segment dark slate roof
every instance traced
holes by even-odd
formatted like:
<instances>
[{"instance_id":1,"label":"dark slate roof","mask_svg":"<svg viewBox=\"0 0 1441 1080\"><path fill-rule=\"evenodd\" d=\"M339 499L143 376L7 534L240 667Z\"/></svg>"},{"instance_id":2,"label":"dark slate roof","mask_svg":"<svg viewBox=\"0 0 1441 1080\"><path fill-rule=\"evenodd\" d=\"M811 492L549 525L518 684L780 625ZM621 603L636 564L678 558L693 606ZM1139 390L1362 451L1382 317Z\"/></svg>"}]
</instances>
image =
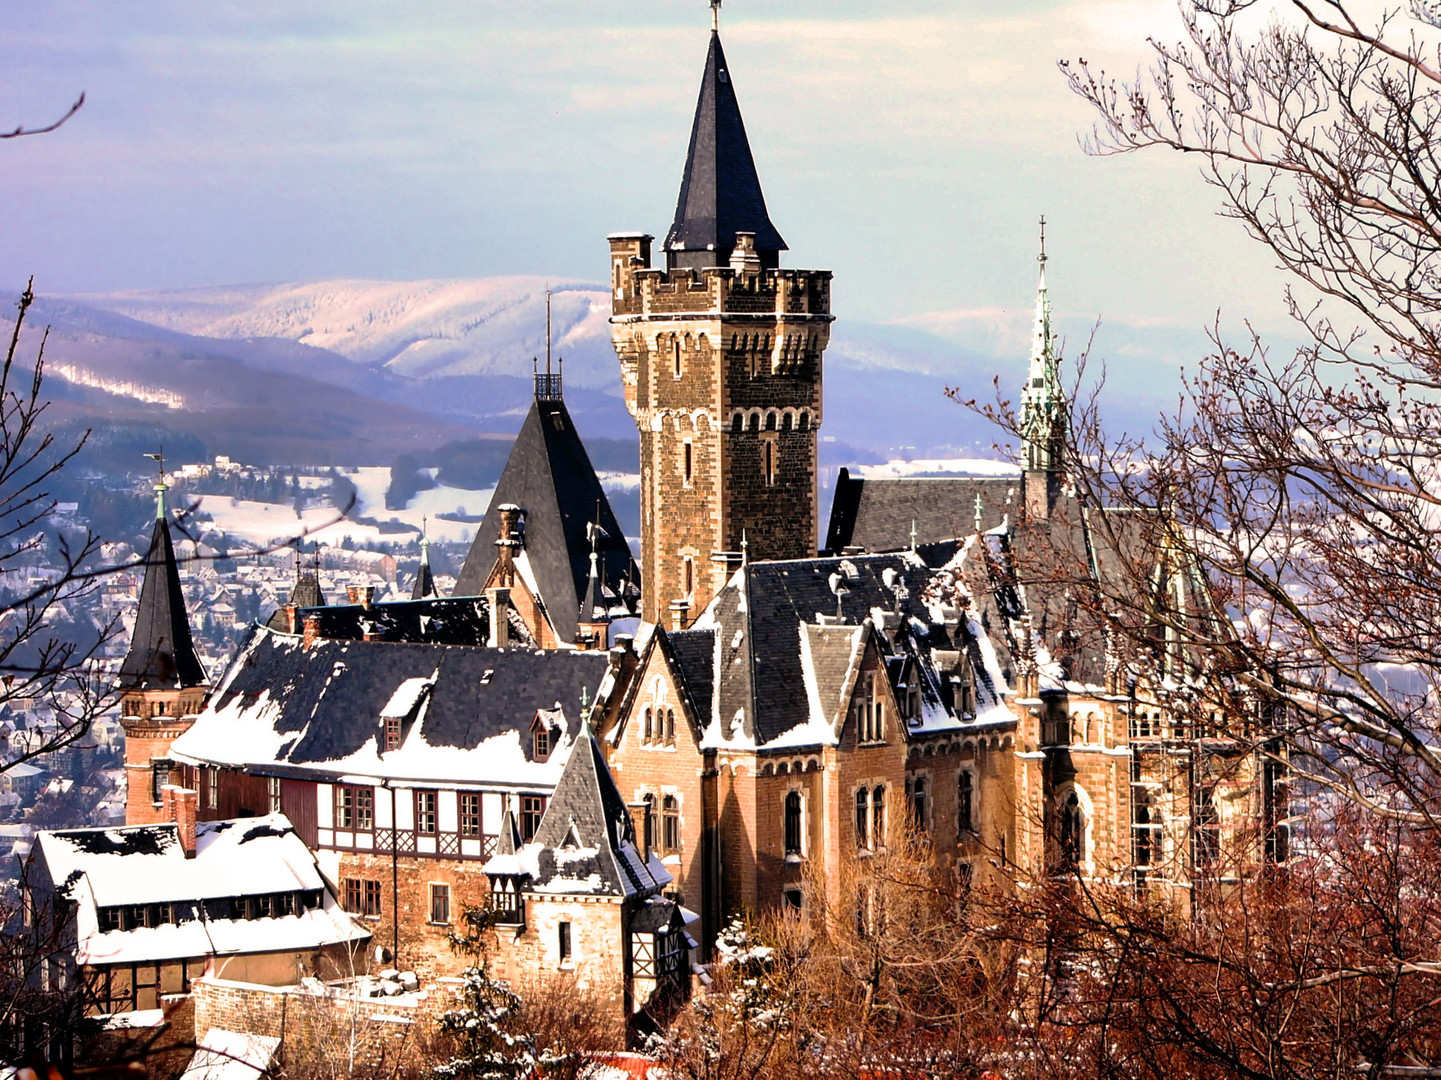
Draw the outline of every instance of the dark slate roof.
<instances>
[{"instance_id":1,"label":"dark slate roof","mask_svg":"<svg viewBox=\"0 0 1441 1080\"><path fill-rule=\"evenodd\" d=\"M428 552L423 549L420 563L413 586L411 596L411 600L420 600L438 595L433 576L429 563Z\"/></svg>"},{"instance_id":2,"label":"dark slate roof","mask_svg":"<svg viewBox=\"0 0 1441 1080\"><path fill-rule=\"evenodd\" d=\"M528 888L536 892L581 893L625 897L654 894L671 879L662 868L649 866L637 850L632 819L610 773L597 740L586 729L576 743L550 799L533 841L539 846L537 873Z\"/></svg>"},{"instance_id":3,"label":"dark slate roof","mask_svg":"<svg viewBox=\"0 0 1441 1080\"><path fill-rule=\"evenodd\" d=\"M982 531L1000 526L1007 512L1022 501L1021 476L872 479L853 477L843 467L837 477L825 547L833 554L853 546L872 552L897 551L910 547L913 522L918 546L966 537L975 533L975 501L978 494L983 501Z\"/></svg>"},{"instance_id":4,"label":"dark slate roof","mask_svg":"<svg viewBox=\"0 0 1441 1080\"><path fill-rule=\"evenodd\" d=\"M719 35L713 32L705 65L675 217L664 243L665 251L705 253L676 265L727 265L739 231L755 232L756 251L773 255L762 261L774 266L774 255L788 247L770 220Z\"/></svg>"},{"instance_id":5,"label":"dark slate roof","mask_svg":"<svg viewBox=\"0 0 1441 1080\"><path fill-rule=\"evenodd\" d=\"M562 703L571 737L579 735L578 706L583 691L593 698L611 660L605 652L467 648L440 645L321 640L306 649L293 637L258 628L238 654L198 722L176 745L176 751L198 759L232 760L238 739L247 740L251 764L318 765L346 758L379 738L381 715L406 680L429 680L429 695L417 726L425 747L471 749L495 735L527 730L536 713ZM533 741L524 737L518 739L525 761L533 760ZM409 730L401 755L413 744ZM274 751L260 745L265 732Z\"/></svg>"},{"instance_id":6,"label":"dark slate roof","mask_svg":"<svg viewBox=\"0 0 1441 1080\"><path fill-rule=\"evenodd\" d=\"M712 628L669 632L658 630L666 635L684 688L690 699L702 731L713 720L714 676L716 631Z\"/></svg>"},{"instance_id":7,"label":"dark slate roof","mask_svg":"<svg viewBox=\"0 0 1441 1080\"><path fill-rule=\"evenodd\" d=\"M479 595L496 561L501 505L514 504L523 510L523 550L555 633L567 644L575 641L578 617L589 574L590 539L587 525L598 517L606 536L599 541L601 580L615 604L633 614L637 611L638 593L633 584L641 579L622 531L563 401L534 400L511 452L454 589L455 597Z\"/></svg>"},{"instance_id":8,"label":"dark slate roof","mask_svg":"<svg viewBox=\"0 0 1441 1080\"><path fill-rule=\"evenodd\" d=\"M895 571L894 581L908 592L910 609L924 624L929 616L919 601L933 573L916 555L897 554L750 563L718 596L713 609L719 643L723 724L731 702L746 702L745 733L762 746L808 721L810 715L800 645L801 624L818 622L818 616L835 616L838 596L831 590L831 574L845 575L848 590L839 600L844 622L855 628L877 608L894 613L899 602L896 591L883 582L887 570ZM955 648L944 625L928 625L928 648Z\"/></svg>"},{"instance_id":9,"label":"dark slate roof","mask_svg":"<svg viewBox=\"0 0 1441 1080\"><path fill-rule=\"evenodd\" d=\"M336 605L305 610L297 615L298 629L309 616L319 617L319 636L334 640L362 640L368 632L378 636L379 641L469 646L485 645L489 632L489 605L483 597L458 596L450 598L431 597L427 599L374 603L367 607L359 604ZM517 616L510 621L522 641L528 638Z\"/></svg>"},{"instance_id":10,"label":"dark slate roof","mask_svg":"<svg viewBox=\"0 0 1441 1080\"><path fill-rule=\"evenodd\" d=\"M141 689L171 689L205 684L206 676L193 643L173 547L166 519L157 517L146 561L135 625L129 649L120 670L119 686L120 690Z\"/></svg>"}]
</instances>

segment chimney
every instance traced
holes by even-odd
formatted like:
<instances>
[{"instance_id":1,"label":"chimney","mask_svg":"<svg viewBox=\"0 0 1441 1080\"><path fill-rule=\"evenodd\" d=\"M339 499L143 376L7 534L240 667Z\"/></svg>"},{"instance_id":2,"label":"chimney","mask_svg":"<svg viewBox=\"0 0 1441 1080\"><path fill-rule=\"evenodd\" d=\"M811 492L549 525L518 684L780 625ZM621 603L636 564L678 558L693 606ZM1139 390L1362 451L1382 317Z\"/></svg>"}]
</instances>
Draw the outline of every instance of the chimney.
<instances>
[{"instance_id":1,"label":"chimney","mask_svg":"<svg viewBox=\"0 0 1441 1080\"><path fill-rule=\"evenodd\" d=\"M382 637L377 623L370 621L363 622L362 635L362 640L368 642L380 641Z\"/></svg>"},{"instance_id":2,"label":"chimney","mask_svg":"<svg viewBox=\"0 0 1441 1080\"><path fill-rule=\"evenodd\" d=\"M354 585L348 585L346 588L348 602L352 605L359 604L359 587Z\"/></svg>"},{"instance_id":3,"label":"chimney","mask_svg":"<svg viewBox=\"0 0 1441 1080\"><path fill-rule=\"evenodd\" d=\"M686 620L690 605L688 600L682 599L669 602L672 618L672 630L677 631L685 630Z\"/></svg>"},{"instance_id":4,"label":"chimney","mask_svg":"<svg viewBox=\"0 0 1441 1080\"><path fill-rule=\"evenodd\" d=\"M645 820L647 805L644 801L637 801L626 804L632 823L638 848L644 848L646 835ZM650 854L649 848L642 851L642 857L648 859Z\"/></svg>"},{"instance_id":5,"label":"chimney","mask_svg":"<svg viewBox=\"0 0 1441 1080\"><path fill-rule=\"evenodd\" d=\"M364 610L368 610L372 607L375 591L374 585L368 585L357 588L359 603Z\"/></svg>"},{"instance_id":6,"label":"chimney","mask_svg":"<svg viewBox=\"0 0 1441 1080\"><path fill-rule=\"evenodd\" d=\"M183 788L173 785L165 785L162 789L163 812L165 819L174 822L177 828L177 836L187 859L195 857L197 824L198 794L196 790Z\"/></svg>"},{"instance_id":7,"label":"chimney","mask_svg":"<svg viewBox=\"0 0 1441 1080\"><path fill-rule=\"evenodd\" d=\"M299 631L297 616L298 616L298 610L296 604L292 603L287 603L284 607L285 621L287 632L293 634Z\"/></svg>"},{"instance_id":8,"label":"chimney","mask_svg":"<svg viewBox=\"0 0 1441 1080\"><path fill-rule=\"evenodd\" d=\"M321 639L321 621L319 613L308 613L304 619L303 632L303 647L308 649Z\"/></svg>"},{"instance_id":9,"label":"chimney","mask_svg":"<svg viewBox=\"0 0 1441 1080\"><path fill-rule=\"evenodd\" d=\"M736 245L731 253L730 266L738 279L758 275L761 270L761 260L755 246L755 232L736 231L735 235Z\"/></svg>"},{"instance_id":10,"label":"chimney","mask_svg":"<svg viewBox=\"0 0 1441 1080\"><path fill-rule=\"evenodd\" d=\"M514 552L521 544L518 528L520 516L520 509L517 505L507 503L498 507L500 518L499 535L495 543L499 550L495 580L499 585L508 587L513 585L515 579L514 560Z\"/></svg>"},{"instance_id":11,"label":"chimney","mask_svg":"<svg viewBox=\"0 0 1441 1080\"><path fill-rule=\"evenodd\" d=\"M493 587L485 591L490 613L490 633L487 645L494 648L506 648L509 644L509 589L504 587Z\"/></svg>"}]
</instances>

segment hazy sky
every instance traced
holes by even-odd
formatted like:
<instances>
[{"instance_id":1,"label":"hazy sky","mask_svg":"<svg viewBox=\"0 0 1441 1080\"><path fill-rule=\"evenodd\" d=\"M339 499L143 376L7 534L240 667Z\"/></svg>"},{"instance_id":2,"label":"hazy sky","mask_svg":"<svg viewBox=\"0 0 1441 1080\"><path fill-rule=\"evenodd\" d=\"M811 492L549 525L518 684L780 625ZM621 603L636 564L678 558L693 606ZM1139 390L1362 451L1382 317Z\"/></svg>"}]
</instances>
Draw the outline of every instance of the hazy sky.
<instances>
[{"instance_id":1,"label":"hazy sky","mask_svg":"<svg viewBox=\"0 0 1441 1080\"><path fill-rule=\"evenodd\" d=\"M43 293L356 277L399 279L533 273L603 281L607 269L605 233L636 227L663 236L674 207L710 23L704 0L309 0L145 0L139 3L52 0L8 9L0 45L0 126L45 122L86 90L85 109L57 134L0 144L0 290L16 291L30 273ZM1056 71L1056 59L1083 57L1129 75L1144 58L1147 34L1174 39L1179 30L1172 0L870 0L731 0L722 11L722 34L772 217L791 246L786 265L834 269L838 315L874 321L1030 305L1037 215L1048 215L1053 293L1058 312L1128 322L1200 325L1219 308L1267 321L1279 306L1279 285L1262 252L1221 219L1193 164L1168 155L1090 160L1076 145L1090 118Z\"/></svg>"}]
</instances>

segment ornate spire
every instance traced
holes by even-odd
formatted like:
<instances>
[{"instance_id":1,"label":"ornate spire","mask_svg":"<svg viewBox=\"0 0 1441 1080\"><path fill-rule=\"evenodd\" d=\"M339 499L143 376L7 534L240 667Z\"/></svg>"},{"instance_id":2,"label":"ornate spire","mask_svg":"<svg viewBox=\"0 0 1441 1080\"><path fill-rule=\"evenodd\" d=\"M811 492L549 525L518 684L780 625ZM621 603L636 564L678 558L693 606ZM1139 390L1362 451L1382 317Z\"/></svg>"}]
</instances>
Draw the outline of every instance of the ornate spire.
<instances>
[{"instance_id":1,"label":"ornate spire","mask_svg":"<svg viewBox=\"0 0 1441 1080\"><path fill-rule=\"evenodd\" d=\"M438 595L430 565L428 550L430 543L426 529L428 520L423 516L422 535L420 542L420 563L412 592L411 600L418 600Z\"/></svg>"},{"instance_id":2,"label":"ornate spire","mask_svg":"<svg viewBox=\"0 0 1441 1080\"><path fill-rule=\"evenodd\" d=\"M1022 444L1023 467L1028 471L1054 472L1063 469L1063 452L1067 422L1066 407L1060 380L1051 327L1051 314L1046 282L1045 219L1043 215L1040 221L1039 277L1033 338L1028 375L1022 395L1019 422Z\"/></svg>"}]
</instances>

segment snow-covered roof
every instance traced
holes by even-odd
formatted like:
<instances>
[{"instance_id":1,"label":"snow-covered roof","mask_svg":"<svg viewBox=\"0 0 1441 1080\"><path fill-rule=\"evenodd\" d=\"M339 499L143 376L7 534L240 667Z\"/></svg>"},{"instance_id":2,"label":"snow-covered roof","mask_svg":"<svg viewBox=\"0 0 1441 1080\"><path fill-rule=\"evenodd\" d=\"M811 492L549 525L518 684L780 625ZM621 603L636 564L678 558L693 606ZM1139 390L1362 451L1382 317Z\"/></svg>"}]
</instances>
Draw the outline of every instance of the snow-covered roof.
<instances>
[{"instance_id":1,"label":"snow-covered roof","mask_svg":"<svg viewBox=\"0 0 1441 1080\"><path fill-rule=\"evenodd\" d=\"M36 880L50 879L58 896L76 903L77 960L86 964L104 964L186 957L311 949L370 937L338 907L309 851L282 814L197 824L195 855L187 859L173 823L37 833L34 858L45 865ZM282 895L319 894L319 905L276 917L238 919L211 902ZM155 925L106 930L103 909L149 906L172 905L167 918Z\"/></svg>"},{"instance_id":2,"label":"snow-covered roof","mask_svg":"<svg viewBox=\"0 0 1441 1080\"><path fill-rule=\"evenodd\" d=\"M238 654L199 719L172 746L172 755L183 762L305 771L323 776L351 776L505 786L517 789L549 789L557 782L579 728L579 705L583 692L593 699L608 670L611 658L599 651L510 649L353 641L319 641L306 648L298 637L260 628ZM565 731L545 760L536 760L529 728L541 710L552 710ZM385 750L384 719L402 720L402 745Z\"/></svg>"},{"instance_id":3,"label":"snow-covered roof","mask_svg":"<svg viewBox=\"0 0 1441 1080\"><path fill-rule=\"evenodd\" d=\"M279 1037L261 1035L248 1032L236 1032L211 1027L201 1039L181 1080L255 1080L269 1071L273 1064L280 1042Z\"/></svg>"}]
</instances>

